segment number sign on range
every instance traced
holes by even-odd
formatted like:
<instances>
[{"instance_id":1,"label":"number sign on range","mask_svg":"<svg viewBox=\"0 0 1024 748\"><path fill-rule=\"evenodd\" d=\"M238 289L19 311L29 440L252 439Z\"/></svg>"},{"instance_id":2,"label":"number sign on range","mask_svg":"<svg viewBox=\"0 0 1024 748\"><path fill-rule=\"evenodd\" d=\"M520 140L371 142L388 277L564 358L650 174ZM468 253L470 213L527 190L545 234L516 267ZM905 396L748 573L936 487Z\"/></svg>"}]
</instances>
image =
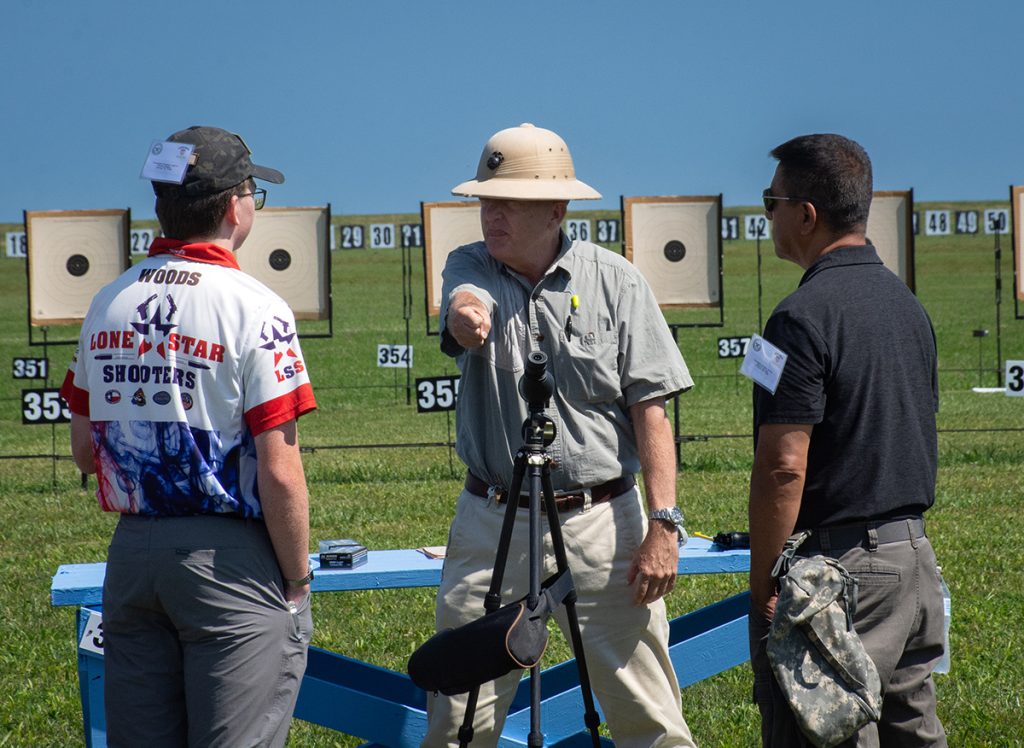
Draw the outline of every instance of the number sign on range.
<instances>
[{"instance_id":1,"label":"number sign on range","mask_svg":"<svg viewBox=\"0 0 1024 748\"><path fill-rule=\"evenodd\" d=\"M12 367L12 375L14 379L46 379L48 375L48 358L36 358L14 357Z\"/></svg>"},{"instance_id":2,"label":"number sign on range","mask_svg":"<svg viewBox=\"0 0 1024 748\"><path fill-rule=\"evenodd\" d=\"M386 344L378 344L377 349L377 363L378 367L391 368L412 368L413 364L413 346Z\"/></svg>"},{"instance_id":3,"label":"number sign on range","mask_svg":"<svg viewBox=\"0 0 1024 748\"><path fill-rule=\"evenodd\" d=\"M750 342L750 336L744 337L721 337L717 339L718 355L719 358L740 358L746 355L748 346Z\"/></svg>"},{"instance_id":4,"label":"number sign on range","mask_svg":"<svg viewBox=\"0 0 1024 748\"><path fill-rule=\"evenodd\" d=\"M58 388L22 389L22 423L27 425L70 423L71 415L67 405L60 396Z\"/></svg>"},{"instance_id":5,"label":"number sign on range","mask_svg":"<svg viewBox=\"0 0 1024 748\"><path fill-rule=\"evenodd\" d=\"M1024 397L1024 360L1007 360L1005 371L1006 395L1017 397Z\"/></svg>"},{"instance_id":6,"label":"number sign on range","mask_svg":"<svg viewBox=\"0 0 1024 748\"><path fill-rule=\"evenodd\" d=\"M417 397L417 412L421 413L428 412L438 412L454 410L457 399L460 380L460 376L438 376L434 377L417 378L415 382Z\"/></svg>"}]
</instances>

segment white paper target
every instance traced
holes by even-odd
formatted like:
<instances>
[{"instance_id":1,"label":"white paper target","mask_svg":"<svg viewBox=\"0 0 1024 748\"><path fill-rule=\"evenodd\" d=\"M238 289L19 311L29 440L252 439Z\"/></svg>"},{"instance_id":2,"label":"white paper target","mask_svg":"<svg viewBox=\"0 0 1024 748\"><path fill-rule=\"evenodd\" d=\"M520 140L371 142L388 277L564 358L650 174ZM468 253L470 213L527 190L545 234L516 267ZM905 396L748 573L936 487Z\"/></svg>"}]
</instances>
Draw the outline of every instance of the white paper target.
<instances>
[{"instance_id":1,"label":"white paper target","mask_svg":"<svg viewBox=\"0 0 1024 748\"><path fill-rule=\"evenodd\" d=\"M443 269L449 254L460 246L483 240L478 202L447 201L449 202L421 203L422 222L424 234L424 250L425 280L428 315L440 315L440 310Z\"/></svg>"},{"instance_id":2,"label":"white paper target","mask_svg":"<svg viewBox=\"0 0 1024 748\"><path fill-rule=\"evenodd\" d=\"M720 196L623 197L625 257L642 272L661 307L713 307L720 305L721 200Z\"/></svg>"},{"instance_id":3,"label":"white paper target","mask_svg":"<svg viewBox=\"0 0 1024 748\"><path fill-rule=\"evenodd\" d=\"M25 220L28 248L29 314L31 325L72 324L83 320L93 297L103 286L114 280L129 267L129 233L130 215L127 209L109 210L47 211L26 211Z\"/></svg>"},{"instance_id":4,"label":"white paper target","mask_svg":"<svg viewBox=\"0 0 1024 748\"><path fill-rule=\"evenodd\" d=\"M327 319L329 314L330 282L329 248L330 244L330 216L328 207L272 207L258 211L251 231L243 245L236 253L240 268L265 284L287 302L297 319Z\"/></svg>"},{"instance_id":5,"label":"white paper target","mask_svg":"<svg viewBox=\"0 0 1024 748\"><path fill-rule=\"evenodd\" d=\"M915 289L914 236L912 224L913 203L913 191L874 191L867 224L867 238L875 247L883 264L902 279L911 290Z\"/></svg>"}]
</instances>

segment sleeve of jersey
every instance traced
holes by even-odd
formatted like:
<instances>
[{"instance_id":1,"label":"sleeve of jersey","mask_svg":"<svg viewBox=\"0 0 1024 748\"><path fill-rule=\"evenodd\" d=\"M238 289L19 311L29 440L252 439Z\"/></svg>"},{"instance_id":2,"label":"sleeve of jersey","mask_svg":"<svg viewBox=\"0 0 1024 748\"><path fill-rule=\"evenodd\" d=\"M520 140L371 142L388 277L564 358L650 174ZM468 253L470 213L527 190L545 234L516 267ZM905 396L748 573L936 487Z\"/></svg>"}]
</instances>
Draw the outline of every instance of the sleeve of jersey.
<instances>
[{"instance_id":1,"label":"sleeve of jersey","mask_svg":"<svg viewBox=\"0 0 1024 748\"><path fill-rule=\"evenodd\" d=\"M252 351L244 368L245 388L245 421L251 433L256 435L308 413L317 407L299 342L292 313L284 302L269 307Z\"/></svg>"},{"instance_id":2,"label":"sleeve of jersey","mask_svg":"<svg viewBox=\"0 0 1024 748\"><path fill-rule=\"evenodd\" d=\"M78 366L78 351L76 350L60 389L60 395L67 403L72 413L88 418L90 414L88 390L76 385L76 373Z\"/></svg>"}]
</instances>

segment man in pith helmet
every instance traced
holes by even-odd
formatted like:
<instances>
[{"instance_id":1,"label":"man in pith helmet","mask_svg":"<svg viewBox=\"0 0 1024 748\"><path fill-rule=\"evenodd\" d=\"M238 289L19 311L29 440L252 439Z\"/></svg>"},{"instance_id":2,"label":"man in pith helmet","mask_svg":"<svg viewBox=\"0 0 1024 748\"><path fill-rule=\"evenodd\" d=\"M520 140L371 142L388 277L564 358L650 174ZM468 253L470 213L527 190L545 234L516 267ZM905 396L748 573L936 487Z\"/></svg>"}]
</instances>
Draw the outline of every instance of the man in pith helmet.
<instances>
[{"instance_id":1,"label":"man in pith helmet","mask_svg":"<svg viewBox=\"0 0 1024 748\"><path fill-rule=\"evenodd\" d=\"M456 360L462 375L457 411L457 450L468 469L452 525L437 606L437 629L460 626L481 616L507 500L520 502L522 517L515 523L502 594L510 602L528 592L529 549L526 497L508 497L515 453L522 444L521 428L529 408L516 389L529 353L546 352L555 390L545 413L556 425L556 439L548 447L563 536L578 596L577 609L591 681L615 741L619 747L694 746L681 712L679 687L668 652L668 626L663 598L675 583L684 518L676 507L676 471L672 433L664 401L694 384L651 291L639 272L620 256L584 241L572 241L560 230L570 199L599 199L601 194L577 179L568 146L555 132L527 124L497 132L485 145L475 178L453 188L453 194L478 197L484 240L452 251L443 272L441 348ZM522 671L516 671L481 688L474 726L474 745L495 745ZM456 745L466 697L429 696L429 727L424 746ZM544 538L546 574L555 571L549 535ZM642 471L645 484L646 510L634 476ZM566 633L564 607L555 616Z\"/></svg>"}]
</instances>

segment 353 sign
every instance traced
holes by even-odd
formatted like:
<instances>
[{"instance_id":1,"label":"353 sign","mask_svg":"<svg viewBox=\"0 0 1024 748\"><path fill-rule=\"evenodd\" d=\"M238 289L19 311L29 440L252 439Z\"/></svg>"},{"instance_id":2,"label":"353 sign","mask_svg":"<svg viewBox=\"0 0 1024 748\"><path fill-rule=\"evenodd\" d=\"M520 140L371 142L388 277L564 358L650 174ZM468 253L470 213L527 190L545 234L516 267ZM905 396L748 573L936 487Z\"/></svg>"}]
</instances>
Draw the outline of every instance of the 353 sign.
<instances>
[{"instance_id":1,"label":"353 sign","mask_svg":"<svg viewBox=\"0 0 1024 748\"><path fill-rule=\"evenodd\" d=\"M453 410L455 406L459 390L460 376L439 376L437 377L417 378L415 382L417 397L417 412L421 413L428 412L439 412Z\"/></svg>"},{"instance_id":2,"label":"353 sign","mask_svg":"<svg viewBox=\"0 0 1024 748\"><path fill-rule=\"evenodd\" d=\"M70 423L71 415L67 405L60 395L58 388L22 389L22 423L28 425Z\"/></svg>"}]
</instances>

